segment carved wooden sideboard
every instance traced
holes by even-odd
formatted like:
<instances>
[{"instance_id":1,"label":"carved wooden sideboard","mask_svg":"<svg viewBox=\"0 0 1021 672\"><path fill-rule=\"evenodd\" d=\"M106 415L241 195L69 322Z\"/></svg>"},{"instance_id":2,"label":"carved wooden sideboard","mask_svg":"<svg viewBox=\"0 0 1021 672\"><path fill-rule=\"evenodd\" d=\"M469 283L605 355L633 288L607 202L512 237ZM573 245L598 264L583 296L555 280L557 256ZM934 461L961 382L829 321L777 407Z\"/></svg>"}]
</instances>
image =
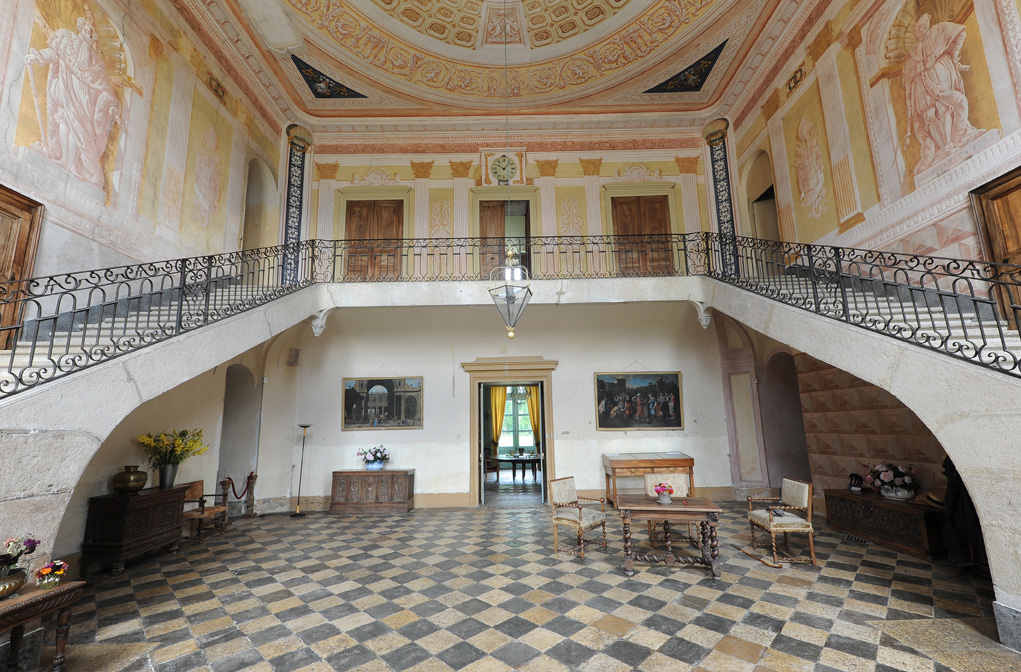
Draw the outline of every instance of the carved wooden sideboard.
<instances>
[{"instance_id":1,"label":"carved wooden sideboard","mask_svg":"<svg viewBox=\"0 0 1021 672\"><path fill-rule=\"evenodd\" d=\"M409 512L414 506L414 469L373 471L357 470L333 471L331 503L328 513L335 514L354 512Z\"/></svg>"},{"instance_id":2,"label":"carved wooden sideboard","mask_svg":"<svg viewBox=\"0 0 1021 672\"><path fill-rule=\"evenodd\" d=\"M945 556L942 534L944 519L944 510L926 505L888 500L871 491L856 494L848 490L825 490L828 526L837 531L863 538L874 543L929 560Z\"/></svg>"},{"instance_id":3,"label":"carved wooden sideboard","mask_svg":"<svg viewBox=\"0 0 1021 672\"><path fill-rule=\"evenodd\" d=\"M86 577L93 562L112 565L112 574L117 576L123 569L126 561L167 546L173 551L177 549L183 530L183 506L188 485L163 490L152 488L130 495L113 494L90 498L80 565L80 576Z\"/></svg>"}]
</instances>

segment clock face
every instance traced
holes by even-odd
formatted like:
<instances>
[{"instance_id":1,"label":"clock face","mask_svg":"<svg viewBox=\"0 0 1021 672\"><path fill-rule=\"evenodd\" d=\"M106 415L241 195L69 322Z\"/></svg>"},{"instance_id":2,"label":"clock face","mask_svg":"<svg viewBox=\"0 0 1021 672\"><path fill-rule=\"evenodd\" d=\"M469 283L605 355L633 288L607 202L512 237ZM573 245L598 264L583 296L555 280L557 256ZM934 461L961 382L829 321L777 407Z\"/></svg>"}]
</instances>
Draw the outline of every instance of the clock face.
<instances>
[{"instance_id":1,"label":"clock face","mask_svg":"<svg viewBox=\"0 0 1021 672\"><path fill-rule=\"evenodd\" d=\"M509 156L503 155L492 160L490 167L490 172L495 179L501 181L509 181L516 175L517 169L516 163Z\"/></svg>"}]
</instances>

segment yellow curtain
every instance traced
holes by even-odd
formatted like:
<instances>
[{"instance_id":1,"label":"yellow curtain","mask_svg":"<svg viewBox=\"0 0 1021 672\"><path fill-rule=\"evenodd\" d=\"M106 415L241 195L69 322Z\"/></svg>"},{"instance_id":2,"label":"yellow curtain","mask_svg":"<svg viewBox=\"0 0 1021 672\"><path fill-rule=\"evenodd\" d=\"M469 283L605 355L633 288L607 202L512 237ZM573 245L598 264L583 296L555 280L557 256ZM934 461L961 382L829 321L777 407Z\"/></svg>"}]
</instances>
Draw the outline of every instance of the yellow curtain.
<instances>
[{"instance_id":1,"label":"yellow curtain","mask_svg":"<svg viewBox=\"0 0 1021 672\"><path fill-rule=\"evenodd\" d=\"M492 435L493 445L492 450L494 457L498 452L498 448L505 414L507 391L507 387L495 386L490 388L491 393L490 397L492 424Z\"/></svg>"},{"instance_id":2,"label":"yellow curtain","mask_svg":"<svg viewBox=\"0 0 1021 672\"><path fill-rule=\"evenodd\" d=\"M538 448L540 445L540 393L539 386L526 386L527 404L534 443Z\"/></svg>"}]
</instances>

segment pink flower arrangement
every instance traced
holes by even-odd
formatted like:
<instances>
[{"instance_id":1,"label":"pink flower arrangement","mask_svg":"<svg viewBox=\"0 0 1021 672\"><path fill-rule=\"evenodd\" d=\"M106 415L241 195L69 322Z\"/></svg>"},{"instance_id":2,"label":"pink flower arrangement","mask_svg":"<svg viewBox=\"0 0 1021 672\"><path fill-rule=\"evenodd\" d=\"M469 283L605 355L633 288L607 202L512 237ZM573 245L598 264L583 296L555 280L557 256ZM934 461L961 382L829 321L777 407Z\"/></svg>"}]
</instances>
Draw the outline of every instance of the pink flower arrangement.
<instances>
[{"instance_id":1,"label":"pink flower arrangement","mask_svg":"<svg viewBox=\"0 0 1021 672\"><path fill-rule=\"evenodd\" d=\"M920 483L918 479L918 470L911 465L906 466L900 466L889 463L887 464L877 464L867 467L869 471L865 478L866 483L874 490L879 491L885 486L892 488L900 488L916 493L920 488Z\"/></svg>"},{"instance_id":2,"label":"pink flower arrangement","mask_svg":"<svg viewBox=\"0 0 1021 672\"><path fill-rule=\"evenodd\" d=\"M654 490L657 494L661 494L666 493L672 495L674 491L673 487L668 483L659 483L654 486Z\"/></svg>"}]
</instances>

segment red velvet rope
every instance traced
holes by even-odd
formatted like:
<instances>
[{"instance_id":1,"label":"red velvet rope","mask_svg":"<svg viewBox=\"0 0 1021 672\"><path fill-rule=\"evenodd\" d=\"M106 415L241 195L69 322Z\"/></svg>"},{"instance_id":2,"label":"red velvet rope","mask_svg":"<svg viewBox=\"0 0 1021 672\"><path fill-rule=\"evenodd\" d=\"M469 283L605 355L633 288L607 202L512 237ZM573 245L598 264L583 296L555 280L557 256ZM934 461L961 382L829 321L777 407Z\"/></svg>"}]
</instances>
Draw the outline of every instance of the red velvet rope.
<instances>
[{"instance_id":1,"label":"red velvet rope","mask_svg":"<svg viewBox=\"0 0 1021 672\"><path fill-rule=\"evenodd\" d=\"M251 484L251 477L255 472L251 472L246 480L246 485L242 492L239 494L236 489L235 484L232 478L228 477L226 478L230 483L235 498L239 500L243 498L247 492Z\"/></svg>"}]
</instances>

